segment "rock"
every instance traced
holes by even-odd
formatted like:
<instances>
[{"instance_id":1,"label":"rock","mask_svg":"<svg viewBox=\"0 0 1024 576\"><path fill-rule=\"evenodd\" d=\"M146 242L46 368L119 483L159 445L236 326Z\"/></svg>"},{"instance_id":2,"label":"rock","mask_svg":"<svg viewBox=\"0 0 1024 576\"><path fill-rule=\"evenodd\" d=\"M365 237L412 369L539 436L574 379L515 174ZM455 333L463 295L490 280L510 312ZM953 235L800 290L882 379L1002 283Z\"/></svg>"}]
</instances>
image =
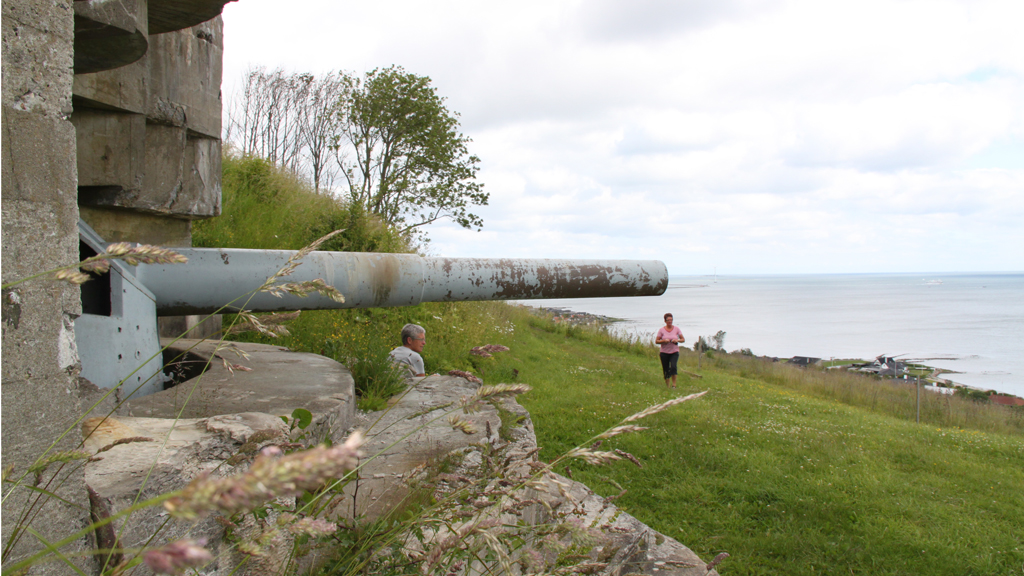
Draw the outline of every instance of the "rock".
<instances>
[{"instance_id":1,"label":"rock","mask_svg":"<svg viewBox=\"0 0 1024 576\"><path fill-rule=\"evenodd\" d=\"M235 467L225 463L256 433L274 430L283 438L288 426L275 416L255 412L205 419L189 419L177 420L158 418L110 417L92 426L100 431L112 431L105 436L94 434L85 440L86 449L97 454L85 466L85 481L96 497L92 499L93 514L102 519L147 499L184 488L191 480L202 474L225 476L245 469L245 464ZM243 560L232 545L224 542L224 527L210 517L196 523L176 521L167 522L168 515L161 505L138 510L126 518L113 521L114 533L119 534L122 548L137 548L146 545L157 546L182 538L207 538L209 548L217 557L203 572L228 575ZM235 534L243 539L246 535L246 526L241 526ZM116 444L115 436L125 436L131 442ZM249 526L249 532L256 531L256 526ZM247 569L237 573L252 573Z\"/></svg>"},{"instance_id":2,"label":"rock","mask_svg":"<svg viewBox=\"0 0 1024 576\"><path fill-rule=\"evenodd\" d=\"M356 497L355 513L372 520L408 494L408 478L422 470L426 465L453 452L476 443L496 441L500 422L497 411L489 406L474 414L464 415L459 412L460 417L470 422L477 432L469 434L453 429L444 418L431 423L447 410L451 410L461 397L474 394L480 385L459 377L433 375L411 380L409 388L394 405L385 410L359 415L355 428L361 428L368 437L363 449L369 458L361 470L357 493L355 483L350 484L345 492ZM333 440L342 442L344 434L340 434ZM353 509L350 505L345 507L349 515Z\"/></svg>"}]
</instances>

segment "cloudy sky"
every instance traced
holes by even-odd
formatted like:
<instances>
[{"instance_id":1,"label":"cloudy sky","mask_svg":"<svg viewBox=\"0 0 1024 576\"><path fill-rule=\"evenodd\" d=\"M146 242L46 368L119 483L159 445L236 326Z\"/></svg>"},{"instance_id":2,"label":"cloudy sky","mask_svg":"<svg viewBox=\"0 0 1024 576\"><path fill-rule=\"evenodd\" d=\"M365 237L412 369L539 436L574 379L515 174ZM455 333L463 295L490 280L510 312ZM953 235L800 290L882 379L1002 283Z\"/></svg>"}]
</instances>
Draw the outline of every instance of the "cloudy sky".
<instances>
[{"instance_id":1,"label":"cloudy sky","mask_svg":"<svg viewBox=\"0 0 1024 576\"><path fill-rule=\"evenodd\" d=\"M335 70L362 72L394 64L430 78L451 109L461 113L462 131L473 140L471 151L483 159L479 176L492 200L477 212L485 219L482 233L442 224L430 227L432 255L502 257L652 258L665 261L672 275L836 272L1024 271L1024 33L1024 3L1019 0L912 1L730 0L519 0L515 2L384 0L371 2L304 0L284 5L268 0L241 0L225 7L224 100L229 100L248 66L320 73Z\"/></svg>"}]
</instances>

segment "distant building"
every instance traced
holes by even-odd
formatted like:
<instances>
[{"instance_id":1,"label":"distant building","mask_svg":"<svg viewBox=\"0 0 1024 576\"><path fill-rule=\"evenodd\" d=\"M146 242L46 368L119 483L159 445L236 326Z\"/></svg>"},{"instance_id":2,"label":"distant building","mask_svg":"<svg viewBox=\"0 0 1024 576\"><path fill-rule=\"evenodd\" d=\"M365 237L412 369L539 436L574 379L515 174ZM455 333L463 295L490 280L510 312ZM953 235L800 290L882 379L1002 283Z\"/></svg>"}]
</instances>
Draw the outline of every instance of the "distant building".
<instances>
[{"instance_id":1,"label":"distant building","mask_svg":"<svg viewBox=\"0 0 1024 576\"><path fill-rule=\"evenodd\" d=\"M997 404L1011 406L1024 406L1024 398L1009 395L993 394L989 396L990 401Z\"/></svg>"},{"instance_id":2,"label":"distant building","mask_svg":"<svg viewBox=\"0 0 1024 576\"><path fill-rule=\"evenodd\" d=\"M900 374L906 372L906 364L897 360L895 357L882 355L877 357L873 362L861 364L854 364L849 368L856 371L884 376L896 377Z\"/></svg>"},{"instance_id":3,"label":"distant building","mask_svg":"<svg viewBox=\"0 0 1024 576\"><path fill-rule=\"evenodd\" d=\"M822 360L819 358L795 356L788 360L788 364L796 365L801 367L805 367L810 365L814 365L818 364Z\"/></svg>"}]
</instances>

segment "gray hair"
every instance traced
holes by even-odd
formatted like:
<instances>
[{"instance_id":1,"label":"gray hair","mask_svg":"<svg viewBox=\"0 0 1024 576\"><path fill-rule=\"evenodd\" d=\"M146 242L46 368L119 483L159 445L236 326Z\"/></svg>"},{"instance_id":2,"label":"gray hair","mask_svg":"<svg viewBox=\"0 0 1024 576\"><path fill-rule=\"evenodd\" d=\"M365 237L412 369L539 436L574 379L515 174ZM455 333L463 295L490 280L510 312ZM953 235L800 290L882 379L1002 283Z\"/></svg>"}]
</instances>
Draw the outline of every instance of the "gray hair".
<instances>
[{"instance_id":1,"label":"gray hair","mask_svg":"<svg viewBox=\"0 0 1024 576\"><path fill-rule=\"evenodd\" d=\"M409 339L415 339L425 334L425 330L423 327L416 324L406 324L401 331L401 339L402 345L407 344Z\"/></svg>"}]
</instances>

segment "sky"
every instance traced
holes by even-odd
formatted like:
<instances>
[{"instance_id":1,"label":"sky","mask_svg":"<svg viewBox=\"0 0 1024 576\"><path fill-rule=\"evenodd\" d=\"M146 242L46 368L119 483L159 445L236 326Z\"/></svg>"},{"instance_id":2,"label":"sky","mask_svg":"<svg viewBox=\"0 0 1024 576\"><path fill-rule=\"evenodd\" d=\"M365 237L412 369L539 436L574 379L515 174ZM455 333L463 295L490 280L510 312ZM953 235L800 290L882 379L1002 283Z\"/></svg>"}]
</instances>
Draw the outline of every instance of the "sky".
<instances>
[{"instance_id":1,"label":"sky","mask_svg":"<svg viewBox=\"0 0 1024 576\"><path fill-rule=\"evenodd\" d=\"M1024 3L1017 0L922 1L720 0L520 0L516 2L381 0L367 2L306 0L287 4L265 0L241 0L224 7L224 98L229 103L247 69L255 65L316 74L339 70L360 73L394 64L429 78L450 109L461 114L461 129L482 161L478 176L491 200L476 211L485 221L481 232L448 223L429 226L429 255L453 257L656 259L665 262L671 275L995 271L1024 271L1024 33Z\"/></svg>"}]
</instances>

